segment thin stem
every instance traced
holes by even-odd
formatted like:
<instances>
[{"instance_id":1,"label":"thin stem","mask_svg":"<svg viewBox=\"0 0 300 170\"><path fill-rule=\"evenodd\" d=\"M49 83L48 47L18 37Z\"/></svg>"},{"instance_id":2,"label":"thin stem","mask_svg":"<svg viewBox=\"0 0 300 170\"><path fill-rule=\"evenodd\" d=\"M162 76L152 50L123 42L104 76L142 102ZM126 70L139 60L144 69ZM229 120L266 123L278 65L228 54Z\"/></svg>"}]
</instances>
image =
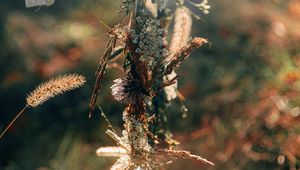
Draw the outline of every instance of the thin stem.
<instances>
[{"instance_id":1,"label":"thin stem","mask_svg":"<svg viewBox=\"0 0 300 170\"><path fill-rule=\"evenodd\" d=\"M140 8L141 5L139 4L141 3L140 0L136 0L135 3L135 11L134 9L135 18L137 18L139 14Z\"/></svg>"},{"instance_id":2,"label":"thin stem","mask_svg":"<svg viewBox=\"0 0 300 170\"><path fill-rule=\"evenodd\" d=\"M21 114L30 106L26 105L14 118L5 129L1 134L0 136L0 140L3 136L13 124L19 117L20 115L21 117Z\"/></svg>"},{"instance_id":3,"label":"thin stem","mask_svg":"<svg viewBox=\"0 0 300 170\"><path fill-rule=\"evenodd\" d=\"M100 105L98 103L98 107L101 112L100 115L101 113L101 115L105 120L109 128L116 134L116 132L112 125L107 117L105 113L102 109Z\"/></svg>"}]
</instances>

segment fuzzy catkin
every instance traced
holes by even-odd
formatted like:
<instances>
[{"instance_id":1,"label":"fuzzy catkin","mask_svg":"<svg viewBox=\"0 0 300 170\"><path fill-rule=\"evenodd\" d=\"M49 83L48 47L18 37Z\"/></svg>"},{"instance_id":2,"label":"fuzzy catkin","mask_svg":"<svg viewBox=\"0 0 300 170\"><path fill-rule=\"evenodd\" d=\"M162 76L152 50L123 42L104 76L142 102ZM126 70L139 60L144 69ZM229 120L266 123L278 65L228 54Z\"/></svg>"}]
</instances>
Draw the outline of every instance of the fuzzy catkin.
<instances>
[{"instance_id":1,"label":"fuzzy catkin","mask_svg":"<svg viewBox=\"0 0 300 170\"><path fill-rule=\"evenodd\" d=\"M40 105L49 99L55 96L71 90L79 87L83 85L86 81L85 77L80 75L74 74L69 74L52 79L40 85L26 98L27 104L27 105L32 107L36 107Z\"/></svg>"},{"instance_id":2,"label":"fuzzy catkin","mask_svg":"<svg viewBox=\"0 0 300 170\"><path fill-rule=\"evenodd\" d=\"M192 25L192 20L191 15L188 9L184 7L178 7L176 10L175 14L174 23L174 29L172 37L170 44L169 51L174 54L176 53L183 47L187 44L190 36ZM171 100L176 98L177 96L177 87L178 85L177 80L175 83L171 85L164 88L166 95L167 102L168 101L172 101ZM173 78L177 75L173 70L172 73L165 76L164 79L165 79L169 80ZM167 62L171 60L172 55L169 55L171 56L167 58Z\"/></svg>"},{"instance_id":3,"label":"fuzzy catkin","mask_svg":"<svg viewBox=\"0 0 300 170\"><path fill-rule=\"evenodd\" d=\"M192 19L191 15L189 11L186 7L180 7L176 9L174 21L174 29L172 37L169 48L170 52L175 53L179 51L180 49L186 45L190 37L191 30L192 26Z\"/></svg>"}]
</instances>

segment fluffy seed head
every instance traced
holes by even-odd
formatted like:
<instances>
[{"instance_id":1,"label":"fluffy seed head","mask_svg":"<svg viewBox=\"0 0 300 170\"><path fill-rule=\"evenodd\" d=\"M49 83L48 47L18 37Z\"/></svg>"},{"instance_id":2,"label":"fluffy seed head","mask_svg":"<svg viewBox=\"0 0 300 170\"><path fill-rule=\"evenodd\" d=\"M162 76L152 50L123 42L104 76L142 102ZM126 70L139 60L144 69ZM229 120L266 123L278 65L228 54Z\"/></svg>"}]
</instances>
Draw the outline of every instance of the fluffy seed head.
<instances>
[{"instance_id":1,"label":"fluffy seed head","mask_svg":"<svg viewBox=\"0 0 300 170\"><path fill-rule=\"evenodd\" d=\"M120 78L115 80L114 79L114 83L111 87L112 91L112 94L116 100L123 103L127 103L135 101L138 97L142 96L141 93L141 91L137 84L138 83L131 82L133 81L127 78Z\"/></svg>"},{"instance_id":2,"label":"fluffy seed head","mask_svg":"<svg viewBox=\"0 0 300 170\"><path fill-rule=\"evenodd\" d=\"M49 99L55 96L79 87L83 85L86 81L85 77L80 75L74 74L69 74L52 79L40 85L26 98L27 104L28 105L32 107L36 107L40 105Z\"/></svg>"}]
</instances>

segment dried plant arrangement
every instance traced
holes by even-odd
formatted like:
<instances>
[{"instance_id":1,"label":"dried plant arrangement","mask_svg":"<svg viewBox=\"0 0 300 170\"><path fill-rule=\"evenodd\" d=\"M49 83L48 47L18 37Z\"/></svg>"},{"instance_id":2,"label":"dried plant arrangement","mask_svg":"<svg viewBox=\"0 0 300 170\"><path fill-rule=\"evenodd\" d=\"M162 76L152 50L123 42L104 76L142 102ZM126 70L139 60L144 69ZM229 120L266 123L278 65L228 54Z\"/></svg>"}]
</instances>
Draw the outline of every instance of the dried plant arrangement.
<instances>
[{"instance_id":1,"label":"dried plant arrangement","mask_svg":"<svg viewBox=\"0 0 300 170\"><path fill-rule=\"evenodd\" d=\"M3 136L7 131L13 124L24 112L28 107L34 108L42 104L51 98L52 98L58 95L82 86L86 81L85 77L77 74L70 74L61 76L58 77L50 80L46 82L41 84L27 96L26 100L26 104L24 108L18 113L0 135L0 138L4 137Z\"/></svg>"},{"instance_id":2,"label":"dried plant arrangement","mask_svg":"<svg viewBox=\"0 0 300 170\"><path fill-rule=\"evenodd\" d=\"M208 41L206 39L198 37L190 38L192 23L192 16L198 16L185 6L186 3L197 8L205 14L207 14L210 7L205 0L200 3L196 3L189 0L177 0L175 12L169 12L167 0L123 0L121 6L121 14L124 15L120 23L116 25L108 32L110 37L104 53L100 58L99 65L95 74L96 78L94 87L89 104L90 108L89 117L91 117L96 105L98 95L100 92L107 65L120 55L124 56L124 62L121 67L124 72L124 77L116 79L111 87L112 93L116 101L126 104L123 114L124 128L122 135L118 135L104 114L101 108L99 107L104 117L109 125L109 129L105 132L116 142L116 146L100 147L96 152L98 156L119 157L117 161L110 169L115 170L143 169L147 170L158 169L165 164L169 163L171 158L182 159L189 159L213 166L213 163L200 156L195 155L185 150L176 150L174 147L180 143L172 138L172 134L168 128L168 125L166 109L171 101L177 98L182 102L185 98L177 91L177 80L179 76L174 72L190 55L190 54ZM29 107L34 108L42 104L50 98L81 86L86 82L85 77L75 74L70 74L53 79L46 82L37 87L26 99L26 105L13 119L0 135L0 139L24 111ZM31 7L45 5L51 5L55 1L33 1L26 0L26 6ZM167 40L170 27L172 20L174 20L172 35L169 43ZM183 111L187 110L183 104Z\"/></svg>"},{"instance_id":3,"label":"dried plant arrangement","mask_svg":"<svg viewBox=\"0 0 300 170\"><path fill-rule=\"evenodd\" d=\"M107 65L115 59L119 55L123 54L124 58L124 63L121 67L124 72L124 77L116 79L111 87L114 98L119 102L126 104L123 114L124 128L122 135L118 135L109 122L110 129L105 132L116 142L117 146L100 147L96 152L98 156L119 157L117 161L110 169L114 170L145 169L145 170L158 169L163 165L167 163L170 157L181 159L189 159L199 161L205 164L214 165L213 163L201 157L184 150L175 150L174 147L180 143L173 139L170 131L167 127L167 115L165 111L172 99L184 100L184 98L177 90L177 79L179 76L175 73L175 69L179 67L183 61L187 59L191 53L207 42L207 40L199 37L190 39L193 12L184 5L187 3L197 8L205 14L207 14L210 7L205 0L200 3L196 3L189 0L177 0L174 14L167 8L168 4L168 0L123 0L121 6L121 12L124 16L121 22L112 28L109 32L110 39L107 44L106 50L100 59L99 66L96 72L96 78L95 85L90 102L90 118L94 110ZM174 24L171 39L168 43L167 39L169 30L173 18ZM187 110L184 106L182 110Z\"/></svg>"}]
</instances>

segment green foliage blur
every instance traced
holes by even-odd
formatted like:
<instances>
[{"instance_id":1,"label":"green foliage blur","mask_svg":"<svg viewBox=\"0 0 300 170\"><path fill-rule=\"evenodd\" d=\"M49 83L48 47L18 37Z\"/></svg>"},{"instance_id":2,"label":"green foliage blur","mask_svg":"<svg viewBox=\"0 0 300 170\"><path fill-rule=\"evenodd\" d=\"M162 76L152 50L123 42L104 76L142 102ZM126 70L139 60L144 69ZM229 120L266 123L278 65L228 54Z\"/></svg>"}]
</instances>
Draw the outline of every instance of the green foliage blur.
<instances>
[{"instance_id":1,"label":"green foliage blur","mask_svg":"<svg viewBox=\"0 0 300 170\"><path fill-rule=\"evenodd\" d=\"M179 101L175 100L169 111L169 125L176 139L181 143L180 147L202 156L215 163L216 167L207 167L192 161L177 161L165 168L177 170L217 169L228 170L243 169L247 170L284 169L296 170L300 168L300 68L300 0L227 0L225 1L211 1L210 14L201 16L200 20L194 20L193 35L207 38L211 43L198 50L186 61L178 72L181 76L179 80L179 90L186 98L185 103L189 110L187 117L181 113ZM0 4L0 124L1 131L13 117L25 104L26 95L40 83L54 76L66 73L77 73L86 76L88 81L84 87L57 97L34 109L28 109L0 141L0 169L11 170L48 170L52 169L81 170L108 169L115 160L106 158L98 158L94 151L100 146L115 146L114 141L104 134L108 126L97 110L91 119L88 119L88 104L94 81L94 73L97 67L99 56L103 53L108 36L107 29L100 21L112 26L120 21L121 16L118 12L121 1L103 0L87 1L71 0L56 0L55 4L49 7L33 8L25 8L23 1L10 0ZM123 106L114 101L110 93L111 81L123 74L111 64L106 73L103 89L100 95L99 103L118 132L122 129L122 118Z\"/></svg>"}]
</instances>

